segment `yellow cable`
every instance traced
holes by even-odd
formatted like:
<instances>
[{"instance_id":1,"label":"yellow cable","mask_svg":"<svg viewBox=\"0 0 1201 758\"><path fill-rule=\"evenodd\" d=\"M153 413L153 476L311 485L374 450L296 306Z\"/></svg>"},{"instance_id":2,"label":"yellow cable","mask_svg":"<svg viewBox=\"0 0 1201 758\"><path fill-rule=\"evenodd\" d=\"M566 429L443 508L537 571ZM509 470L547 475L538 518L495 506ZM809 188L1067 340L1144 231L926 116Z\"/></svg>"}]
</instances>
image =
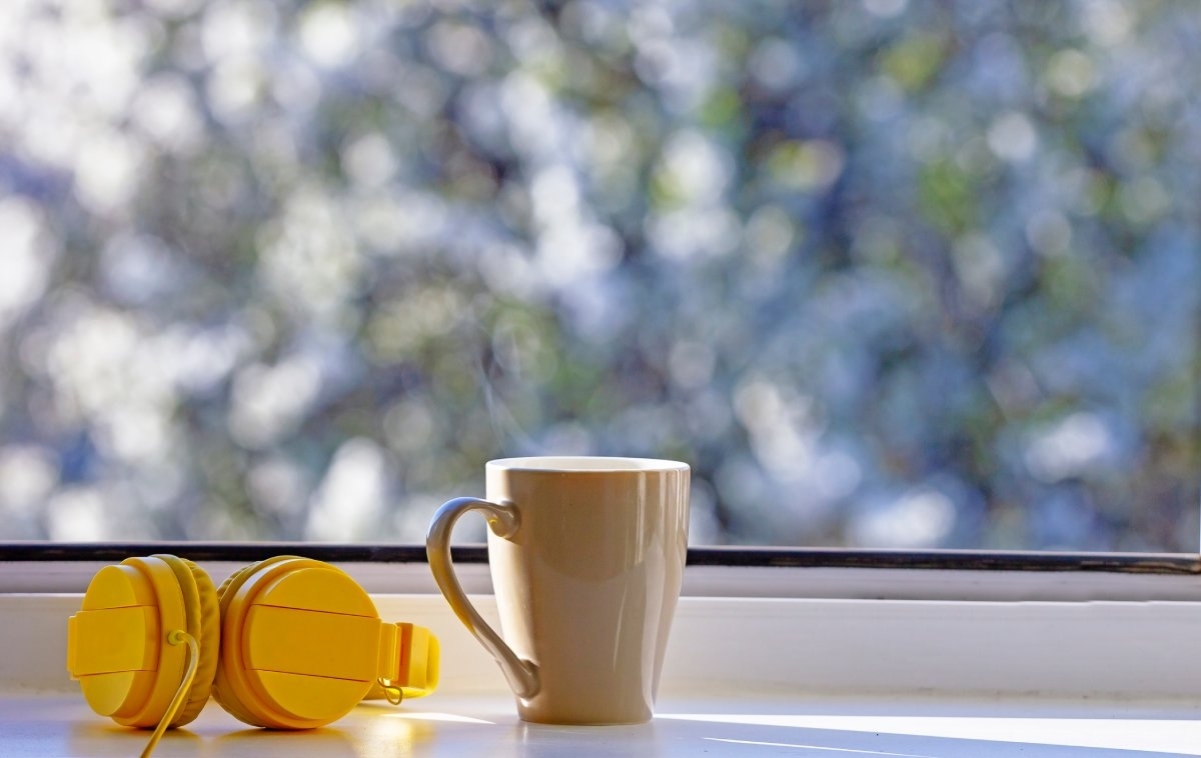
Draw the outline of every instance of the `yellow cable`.
<instances>
[{"instance_id":1,"label":"yellow cable","mask_svg":"<svg viewBox=\"0 0 1201 758\"><path fill-rule=\"evenodd\" d=\"M196 675L199 661L199 651L197 641L185 631L177 629L171 631L167 636L167 641L174 646L185 642L188 647L188 664L182 681L174 697L159 723L142 753L140 758L149 758L165 731L176 716L184 702Z\"/></svg>"},{"instance_id":2,"label":"yellow cable","mask_svg":"<svg viewBox=\"0 0 1201 758\"><path fill-rule=\"evenodd\" d=\"M390 680L380 677L375 680L381 687L385 694L385 698L393 705L399 705L403 699L403 692L401 688L392 684Z\"/></svg>"}]
</instances>

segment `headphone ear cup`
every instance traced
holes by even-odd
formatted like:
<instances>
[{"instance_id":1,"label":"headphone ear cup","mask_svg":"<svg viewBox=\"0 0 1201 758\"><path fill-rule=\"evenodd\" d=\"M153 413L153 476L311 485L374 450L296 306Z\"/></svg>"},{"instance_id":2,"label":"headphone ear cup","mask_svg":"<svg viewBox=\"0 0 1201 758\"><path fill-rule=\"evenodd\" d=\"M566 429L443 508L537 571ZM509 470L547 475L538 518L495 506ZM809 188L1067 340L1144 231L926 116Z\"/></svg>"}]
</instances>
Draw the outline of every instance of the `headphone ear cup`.
<instances>
[{"instance_id":1,"label":"headphone ear cup","mask_svg":"<svg viewBox=\"0 0 1201 758\"><path fill-rule=\"evenodd\" d=\"M79 682L90 707L99 714L108 716L121 725L152 729L159 725L182 685L191 655L187 646L167 644L168 634L176 629L184 631L196 641L197 673L184 698L190 712L181 711L168 726L187 724L200 710L208 695L219 646L219 624L216 618L215 590L202 570L174 556L130 557L120 564L103 567L89 584L79 613L68 620L68 669Z\"/></svg>"},{"instance_id":2,"label":"headphone ear cup","mask_svg":"<svg viewBox=\"0 0 1201 758\"><path fill-rule=\"evenodd\" d=\"M239 696L237 687L226 672L227 665L223 663L217 666L212 688L212 696L222 708L243 723L260 727L272 727L256 715L253 709L247 706ZM252 563L237 570L223 581L216 591L220 615L224 619L234 596L245 581L256 571L281 561L290 559L294 556L277 556L265 560ZM219 633L223 641L230 646L238 644L235 638L236 630L231 629L227 633L223 622Z\"/></svg>"},{"instance_id":3,"label":"headphone ear cup","mask_svg":"<svg viewBox=\"0 0 1201 758\"><path fill-rule=\"evenodd\" d=\"M217 592L211 579L205 571L192 561L171 555L161 554L154 556L166 562L175 574L183 591L188 633L198 642L199 657L195 679L186 701L170 726L177 727L189 723L195 719L208 701L219 661L220 645L220 624Z\"/></svg>"},{"instance_id":4,"label":"headphone ear cup","mask_svg":"<svg viewBox=\"0 0 1201 758\"><path fill-rule=\"evenodd\" d=\"M216 591L219 603L222 610L228 605L227 596L232 597L231 590L234 592L241 583L262 561L255 561L237 570L225 579L219 586Z\"/></svg>"},{"instance_id":5,"label":"headphone ear cup","mask_svg":"<svg viewBox=\"0 0 1201 758\"><path fill-rule=\"evenodd\" d=\"M345 572L329 563L293 556L278 556L241 569L219 587L223 651L214 682L213 696L230 714L250 725L276 729L307 729L323 726L345 715L366 696L378 675L381 634L378 612L366 592Z\"/></svg>"}]
</instances>

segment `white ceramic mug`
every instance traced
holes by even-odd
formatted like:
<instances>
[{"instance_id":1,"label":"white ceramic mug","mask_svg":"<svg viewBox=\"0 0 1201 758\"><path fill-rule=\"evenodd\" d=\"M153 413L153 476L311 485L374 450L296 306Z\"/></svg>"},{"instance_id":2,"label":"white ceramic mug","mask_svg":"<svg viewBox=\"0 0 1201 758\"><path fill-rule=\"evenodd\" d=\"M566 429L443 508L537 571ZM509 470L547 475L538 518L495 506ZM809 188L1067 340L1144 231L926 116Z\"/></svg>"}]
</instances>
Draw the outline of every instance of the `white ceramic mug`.
<instances>
[{"instance_id":1,"label":"white ceramic mug","mask_svg":"<svg viewBox=\"0 0 1201 758\"><path fill-rule=\"evenodd\" d=\"M427 538L428 561L439 587L462 622L495 657L516 697L519 715L526 721L563 724L637 724L651 718L670 627L679 594L686 557L690 471L688 464L652 459L589 457L537 457L494 460L486 465L486 499L458 498L445 503L433 518ZM491 629L469 602L453 572L450 556L450 532L461 514L480 510L489 521L489 560L504 638Z\"/></svg>"}]
</instances>

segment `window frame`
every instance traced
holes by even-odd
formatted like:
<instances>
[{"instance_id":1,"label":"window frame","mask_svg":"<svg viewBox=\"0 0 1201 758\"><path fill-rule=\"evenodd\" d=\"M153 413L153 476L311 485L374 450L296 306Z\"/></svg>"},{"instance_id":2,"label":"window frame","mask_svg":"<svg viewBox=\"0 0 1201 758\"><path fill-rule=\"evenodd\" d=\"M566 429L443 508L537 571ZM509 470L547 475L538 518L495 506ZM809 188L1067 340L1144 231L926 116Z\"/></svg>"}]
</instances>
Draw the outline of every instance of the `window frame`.
<instances>
[{"instance_id":1,"label":"window frame","mask_svg":"<svg viewBox=\"0 0 1201 758\"><path fill-rule=\"evenodd\" d=\"M695 597L995 601L1201 601L1201 555L1190 553L1111 553L933 550L922 551L826 548L690 547L682 594ZM98 567L134 556L168 552L206 565L219 574L274 555L295 554L339 564L374 594L437 594L423 545L306 543L300 542L191 542L187 541L71 543L24 541L0 543L0 593L81 593ZM469 593L492 594L486 545L454 545L451 553L462 583Z\"/></svg>"}]
</instances>

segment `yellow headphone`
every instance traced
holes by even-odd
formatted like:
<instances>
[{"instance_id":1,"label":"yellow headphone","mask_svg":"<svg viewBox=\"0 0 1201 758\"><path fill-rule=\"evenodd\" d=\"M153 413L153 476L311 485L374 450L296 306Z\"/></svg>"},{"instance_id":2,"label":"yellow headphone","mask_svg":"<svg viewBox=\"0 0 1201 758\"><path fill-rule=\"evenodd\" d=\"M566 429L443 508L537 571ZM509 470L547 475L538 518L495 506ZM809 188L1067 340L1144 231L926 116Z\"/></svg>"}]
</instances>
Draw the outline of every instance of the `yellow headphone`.
<instances>
[{"instance_id":1,"label":"yellow headphone","mask_svg":"<svg viewBox=\"0 0 1201 758\"><path fill-rule=\"evenodd\" d=\"M369 595L347 573L325 562L293 556L277 556L237 570L217 589L206 573L193 562L169 554L132 558L103 568L91 580L79 613L69 618L67 668L93 710L126 726L157 729L143 755L148 755L166 728L185 725L197 717L211 694L226 711L247 724L276 729L304 729L324 726L344 716L362 699L384 695L391 701L430 694L438 684L439 643L428 629L406 623L383 623Z\"/></svg>"}]
</instances>

